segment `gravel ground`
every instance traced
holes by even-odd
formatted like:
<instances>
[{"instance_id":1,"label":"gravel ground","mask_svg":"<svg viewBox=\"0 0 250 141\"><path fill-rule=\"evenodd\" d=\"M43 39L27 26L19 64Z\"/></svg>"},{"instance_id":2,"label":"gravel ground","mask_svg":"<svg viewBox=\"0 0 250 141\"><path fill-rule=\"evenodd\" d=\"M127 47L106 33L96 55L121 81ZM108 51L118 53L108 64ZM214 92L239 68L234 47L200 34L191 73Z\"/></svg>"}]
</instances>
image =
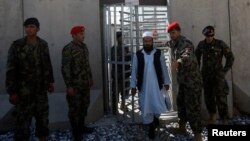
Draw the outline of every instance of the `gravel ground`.
<instances>
[{"instance_id":1,"label":"gravel ground","mask_svg":"<svg viewBox=\"0 0 250 141\"><path fill-rule=\"evenodd\" d=\"M132 123L131 120L121 115L117 116L106 115L101 119L94 123L88 125L95 128L95 132L87 135L83 135L83 140L86 141L150 141L147 136L147 127L139 123ZM188 134L184 136L182 135L174 135L168 132L167 128L168 129L172 127L178 127L177 122L172 122L166 125L162 125L156 130L157 136L155 141L192 141L193 137L193 134L188 124L187 127ZM72 137L71 130L69 129L67 130L55 131L51 132L48 141L71 141ZM239 116L232 118L229 122L230 125L250 125L250 116ZM11 131L5 134L0 135L0 141L13 141L13 132ZM207 131L205 127L202 134L204 139L202 140L207 141ZM31 129L31 141L37 141L37 138L34 137L34 129Z\"/></svg>"},{"instance_id":2,"label":"gravel ground","mask_svg":"<svg viewBox=\"0 0 250 141\"><path fill-rule=\"evenodd\" d=\"M95 132L87 135L83 135L83 141L151 141L147 136L148 127L144 126L141 122L140 117L140 111L138 105L138 97L135 97L135 105L134 110L132 110L131 97L126 104L128 107L128 112L124 113L120 110L118 116L108 115L104 115L104 117L94 123L89 124L88 126L95 128ZM156 137L154 141L192 141L194 136L190 127L187 123L187 135L170 134L169 129L172 128L178 128L178 123L174 120L169 120L170 122L166 122L166 124L162 124L156 131ZM52 131L48 137L48 141L72 141L73 139L71 129L63 130ZM243 115L239 116L235 116L229 121L229 125L250 125L250 116ZM13 141L13 135L14 137L13 131L8 132L8 133L0 135L0 141ZM31 128L31 137L30 141L37 141L39 140L35 137L34 128ZM208 132L206 128L204 128L202 134L204 141L208 140L207 138ZM134 111L134 121L132 121L132 111ZM171 117L173 116L172 112L171 114L167 114Z\"/></svg>"}]
</instances>

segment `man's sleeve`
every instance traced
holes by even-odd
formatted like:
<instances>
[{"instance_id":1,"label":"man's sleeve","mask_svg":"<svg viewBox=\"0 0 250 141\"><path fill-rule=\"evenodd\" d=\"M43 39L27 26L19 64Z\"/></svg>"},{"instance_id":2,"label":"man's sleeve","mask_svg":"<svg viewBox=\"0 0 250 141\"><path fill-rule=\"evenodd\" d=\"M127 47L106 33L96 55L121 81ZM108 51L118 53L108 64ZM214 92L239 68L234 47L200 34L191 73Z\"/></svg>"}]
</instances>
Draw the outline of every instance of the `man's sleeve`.
<instances>
[{"instance_id":1,"label":"man's sleeve","mask_svg":"<svg viewBox=\"0 0 250 141\"><path fill-rule=\"evenodd\" d=\"M195 55L197 59L198 64L200 67L201 61L202 52L201 49L201 42L200 42L195 50Z\"/></svg>"},{"instance_id":2,"label":"man's sleeve","mask_svg":"<svg viewBox=\"0 0 250 141\"><path fill-rule=\"evenodd\" d=\"M226 74L231 67L232 67L234 60L234 56L231 50L226 44L226 43L222 41L221 44L221 45L223 48L223 53L226 59L226 61L225 65L223 69L223 70Z\"/></svg>"},{"instance_id":3,"label":"man's sleeve","mask_svg":"<svg viewBox=\"0 0 250 141\"><path fill-rule=\"evenodd\" d=\"M62 67L61 69L64 80L67 87L71 87L72 86L71 79L71 65L72 57L70 53L70 49L68 48L64 48L62 52Z\"/></svg>"},{"instance_id":4,"label":"man's sleeve","mask_svg":"<svg viewBox=\"0 0 250 141\"><path fill-rule=\"evenodd\" d=\"M18 62L17 53L15 49L14 44L12 44L12 45L9 49L8 53L7 64L6 79L5 83L7 92L8 94L12 94L16 92L17 86L18 65Z\"/></svg>"},{"instance_id":5,"label":"man's sleeve","mask_svg":"<svg viewBox=\"0 0 250 141\"><path fill-rule=\"evenodd\" d=\"M44 63L47 63L48 69L47 67L47 72L44 73L48 74L49 79L49 83L54 83L53 69L50 57L49 49L48 46L46 46L45 53L47 60L48 61Z\"/></svg>"}]
</instances>

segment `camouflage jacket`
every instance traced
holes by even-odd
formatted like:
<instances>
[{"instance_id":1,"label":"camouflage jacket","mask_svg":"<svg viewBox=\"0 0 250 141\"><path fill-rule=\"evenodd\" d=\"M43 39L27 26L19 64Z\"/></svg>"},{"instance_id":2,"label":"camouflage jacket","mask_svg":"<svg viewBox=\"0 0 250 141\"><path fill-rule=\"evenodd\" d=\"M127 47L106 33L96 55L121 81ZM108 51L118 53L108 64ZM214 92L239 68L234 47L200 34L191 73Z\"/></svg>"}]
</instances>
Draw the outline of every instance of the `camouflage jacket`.
<instances>
[{"instance_id":1,"label":"camouflage jacket","mask_svg":"<svg viewBox=\"0 0 250 141\"><path fill-rule=\"evenodd\" d=\"M36 45L28 45L26 42L26 37L21 39L14 41L9 49L7 62L6 83L6 88L8 93L10 94L14 93L19 92L20 89L24 87L33 88L40 88L43 90L48 90L49 83L54 83L54 80L52 67L50 57L49 50L47 42L38 37L37 38L38 41Z\"/></svg>"},{"instance_id":2,"label":"camouflage jacket","mask_svg":"<svg viewBox=\"0 0 250 141\"><path fill-rule=\"evenodd\" d=\"M88 89L90 88L89 81L92 80L92 74L89 62L89 53L86 44L82 43L81 45L77 44L72 41L63 48L62 55L62 73L65 83L67 87L74 87L84 89Z\"/></svg>"},{"instance_id":3,"label":"camouflage jacket","mask_svg":"<svg viewBox=\"0 0 250 141\"><path fill-rule=\"evenodd\" d=\"M221 75L225 75L230 68L232 67L234 60L234 56L230 49L222 40L214 39L211 44L207 44L205 40L199 42L199 43L195 51L199 65L201 61L201 56L203 56L202 69L203 78L207 76L211 77L212 76ZM226 59L226 62L224 67L222 61L224 55Z\"/></svg>"},{"instance_id":4,"label":"camouflage jacket","mask_svg":"<svg viewBox=\"0 0 250 141\"><path fill-rule=\"evenodd\" d=\"M180 36L176 41L172 41L172 42L170 45L172 53L172 59L176 60L180 65L178 66L177 75L177 79L179 84L182 84L192 86L192 85L195 86L200 85L202 82L201 74L199 69L197 60L194 54L194 47L191 41L190 41L183 36Z\"/></svg>"}]
</instances>

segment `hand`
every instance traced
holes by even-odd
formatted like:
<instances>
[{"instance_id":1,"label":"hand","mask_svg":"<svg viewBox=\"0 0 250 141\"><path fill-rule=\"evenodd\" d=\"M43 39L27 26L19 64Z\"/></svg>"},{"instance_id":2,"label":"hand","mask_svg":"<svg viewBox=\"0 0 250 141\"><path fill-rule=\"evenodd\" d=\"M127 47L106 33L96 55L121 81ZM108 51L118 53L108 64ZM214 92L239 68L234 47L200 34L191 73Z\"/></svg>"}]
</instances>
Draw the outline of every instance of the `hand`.
<instances>
[{"instance_id":1,"label":"hand","mask_svg":"<svg viewBox=\"0 0 250 141\"><path fill-rule=\"evenodd\" d=\"M177 70L179 66L179 63L175 60L173 60L171 64L172 71L173 70Z\"/></svg>"},{"instance_id":2,"label":"hand","mask_svg":"<svg viewBox=\"0 0 250 141\"><path fill-rule=\"evenodd\" d=\"M91 80L93 79L89 80L89 87L91 88L94 84L93 80Z\"/></svg>"},{"instance_id":3,"label":"hand","mask_svg":"<svg viewBox=\"0 0 250 141\"><path fill-rule=\"evenodd\" d=\"M67 95L71 96L75 96L77 91L76 89L72 87L68 87L67 90Z\"/></svg>"},{"instance_id":4,"label":"hand","mask_svg":"<svg viewBox=\"0 0 250 141\"><path fill-rule=\"evenodd\" d=\"M168 90L169 90L169 85L164 85L165 89Z\"/></svg>"},{"instance_id":5,"label":"hand","mask_svg":"<svg viewBox=\"0 0 250 141\"><path fill-rule=\"evenodd\" d=\"M131 91L132 96L134 96L136 93L136 88L132 88Z\"/></svg>"},{"instance_id":6,"label":"hand","mask_svg":"<svg viewBox=\"0 0 250 141\"><path fill-rule=\"evenodd\" d=\"M9 98L9 102L14 105L17 105L19 101L19 99L16 93L12 94L10 94Z\"/></svg>"},{"instance_id":7,"label":"hand","mask_svg":"<svg viewBox=\"0 0 250 141\"><path fill-rule=\"evenodd\" d=\"M48 89L49 94L50 93L54 92L54 83L50 83Z\"/></svg>"}]
</instances>

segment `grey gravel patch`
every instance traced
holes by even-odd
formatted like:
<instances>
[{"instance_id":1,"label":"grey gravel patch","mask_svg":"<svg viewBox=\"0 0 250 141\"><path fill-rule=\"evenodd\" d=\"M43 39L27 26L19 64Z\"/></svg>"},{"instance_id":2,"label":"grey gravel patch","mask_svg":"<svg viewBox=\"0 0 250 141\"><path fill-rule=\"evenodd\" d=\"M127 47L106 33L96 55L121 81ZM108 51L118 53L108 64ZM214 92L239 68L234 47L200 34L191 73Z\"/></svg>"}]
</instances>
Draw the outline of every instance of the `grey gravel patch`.
<instances>
[{"instance_id":1,"label":"grey gravel patch","mask_svg":"<svg viewBox=\"0 0 250 141\"><path fill-rule=\"evenodd\" d=\"M130 120L125 120L123 116L104 116L101 120L88 125L95 128L95 132L87 135L83 135L83 140L86 141L151 141L147 136L148 127L147 127L140 123L132 123L128 121ZM187 130L188 134L184 136L185 135L174 135L168 132L167 128L178 128L178 122L173 122L168 124L159 126L156 131L156 137L154 141L192 141L194 136L191 129L189 124L187 124ZM51 132L49 136L48 141L73 141L72 133L70 129L62 131L55 131ZM250 116L239 116L234 118L229 121L229 125L250 125ZM13 141L13 135L14 137L13 130L9 132L0 134L0 141ZM203 141L207 141L207 130L205 127L202 133ZM31 129L31 137L30 141L39 141L35 138L34 129Z\"/></svg>"}]
</instances>

